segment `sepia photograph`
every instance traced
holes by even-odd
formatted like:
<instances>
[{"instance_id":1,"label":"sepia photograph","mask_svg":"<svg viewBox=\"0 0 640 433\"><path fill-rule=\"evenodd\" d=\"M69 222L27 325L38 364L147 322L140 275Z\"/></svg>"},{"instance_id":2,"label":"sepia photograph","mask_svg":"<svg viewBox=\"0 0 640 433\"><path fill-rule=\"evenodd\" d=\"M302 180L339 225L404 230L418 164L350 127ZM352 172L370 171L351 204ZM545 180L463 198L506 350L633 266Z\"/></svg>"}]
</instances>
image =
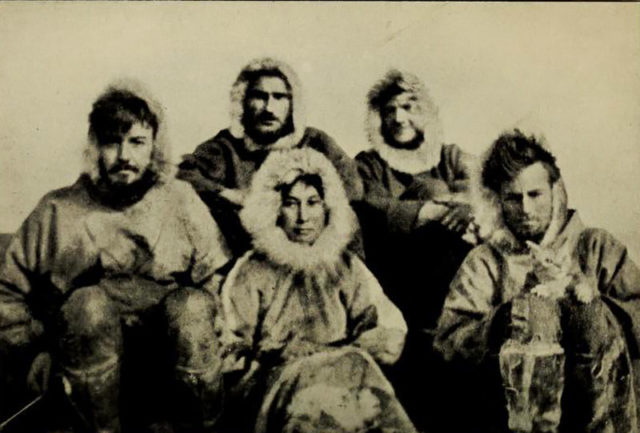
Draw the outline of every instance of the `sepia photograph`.
<instances>
[{"instance_id":1,"label":"sepia photograph","mask_svg":"<svg viewBox=\"0 0 640 433\"><path fill-rule=\"evenodd\" d=\"M0 433L640 433L640 3L574 2L179 2L14 2L0 4Z\"/></svg>"}]
</instances>

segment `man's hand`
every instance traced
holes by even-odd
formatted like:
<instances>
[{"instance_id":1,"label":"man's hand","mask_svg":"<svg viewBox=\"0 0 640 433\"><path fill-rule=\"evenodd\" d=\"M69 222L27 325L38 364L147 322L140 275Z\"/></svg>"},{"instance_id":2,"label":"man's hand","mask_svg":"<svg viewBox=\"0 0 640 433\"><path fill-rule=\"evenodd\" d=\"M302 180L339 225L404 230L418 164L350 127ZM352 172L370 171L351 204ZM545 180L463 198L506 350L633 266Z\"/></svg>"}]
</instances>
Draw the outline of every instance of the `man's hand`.
<instances>
[{"instance_id":1,"label":"man's hand","mask_svg":"<svg viewBox=\"0 0 640 433\"><path fill-rule=\"evenodd\" d=\"M246 195L246 191L242 189L224 188L219 191L219 196L232 203L239 207L243 207Z\"/></svg>"},{"instance_id":2,"label":"man's hand","mask_svg":"<svg viewBox=\"0 0 640 433\"><path fill-rule=\"evenodd\" d=\"M472 220L472 211L470 205L462 203L456 203L455 205L449 206L447 212L440 221L443 226L449 230L460 234L464 233Z\"/></svg>"},{"instance_id":3,"label":"man's hand","mask_svg":"<svg viewBox=\"0 0 640 433\"><path fill-rule=\"evenodd\" d=\"M46 352L41 352L34 358L27 376L27 384L29 389L33 392L40 395L44 394L48 389L52 366L52 362L50 354Z\"/></svg>"}]
</instances>

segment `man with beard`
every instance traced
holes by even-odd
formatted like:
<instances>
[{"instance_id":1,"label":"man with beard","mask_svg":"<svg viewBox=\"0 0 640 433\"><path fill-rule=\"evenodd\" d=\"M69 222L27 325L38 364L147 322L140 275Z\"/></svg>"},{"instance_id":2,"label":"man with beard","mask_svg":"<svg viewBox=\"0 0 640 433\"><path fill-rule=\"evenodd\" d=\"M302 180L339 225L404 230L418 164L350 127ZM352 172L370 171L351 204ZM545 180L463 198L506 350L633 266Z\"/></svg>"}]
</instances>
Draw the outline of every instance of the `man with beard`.
<instances>
[{"instance_id":1,"label":"man with beard","mask_svg":"<svg viewBox=\"0 0 640 433\"><path fill-rule=\"evenodd\" d=\"M401 400L418 427L433 428L437 414L445 411L437 406L445 400L443 394L437 390L437 383L442 374L432 353L431 338L450 281L470 246L463 238L472 218L466 195L470 170L475 160L455 145L442 145L441 130L436 108L421 81L415 75L392 70L372 88L368 96L367 131L372 148L357 155L356 159L365 189L365 199L358 208L363 235L367 263L393 301L403 312L409 328L405 350L391 375ZM423 383L430 392L426 395L416 381Z\"/></svg>"},{"instance_id":2,"label":"man with beard","mask_svg":"<svg viewBox=\"0 0 640 433\"><path fill-rule=\"evenodd\" d=\"M241 71L231 90L232 116L230 128L222 130L214 137L199 145L192 154L186 155L180 165L179 178L189 181L209 208L222 230L234 255L238 256L250 248L250 238L240 223L237 212L242 208L243 200L254 173L271 151L310 147L324 154L338 170L350 200L360 199L362 188L354 161L346 155L326 133L314 128L306 127L304 119L304 106L297 77L291 68L283 63L269 58L252 61Z\"/></svg>"},{"instance_id":3,"label":"man with beard","mask_svg":"<svg viewBox=\"0 0 640 433\"><path fill-rule=\"evenodd\" d=\"M139 432L165 414L152 411L167 402L166 413L177 431L204 431L214 424L220 412L220 361L215 355L218 346L217 291L221 279L216 273L230 258L223 238L204 205L188 184L174 179L166 159L167 148L162 132L159 106L132 85L123 83L109 89L97 99L89 117L89 136L84 174L72 185L47 193L12 238L0 270L0 345L5 351L33 359L26 379L33 393L44 394L47 426L70 427L83 431L119 432L122 425ZM157 399L165 391L170 400Z\"/></svg>"},{"instance_id":4,"label":"man with beard","mask_svg":"<svg viewBox=\"0 0 640 433\"><path fill-rule=\"evenodd\" d=\"M475 379L459 390L460 394L474 394L474 405L458 408L472 422L467 431L637 432L637 396L634 384L640 339L640 271L629 258L625 247L605 230L584 227L576 210L568 210L560 172L552 155L537 139L516 130L499 136L490 149L482 169L482 186L486 188L488 203L496 208L488 242L473 249L465 259L451 285L438 326L435 346L449 362L458 362L458 367L472 372ZM485 426L479 424L487 420L499 425Z\"/></svg>"}]
</instances>

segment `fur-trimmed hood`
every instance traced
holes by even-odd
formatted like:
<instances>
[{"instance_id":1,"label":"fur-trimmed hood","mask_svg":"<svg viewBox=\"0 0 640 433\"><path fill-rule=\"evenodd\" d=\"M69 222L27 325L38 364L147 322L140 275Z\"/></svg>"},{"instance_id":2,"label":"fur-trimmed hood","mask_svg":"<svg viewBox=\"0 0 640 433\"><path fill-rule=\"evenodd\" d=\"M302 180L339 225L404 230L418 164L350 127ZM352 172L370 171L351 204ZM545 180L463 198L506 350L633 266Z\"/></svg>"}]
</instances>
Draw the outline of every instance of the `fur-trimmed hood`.
<instances>
[{"instance_id":1,"label":"fur-trimmed hood","mask_svg":"<svg viewBox=\"0 0 640 433\"><path fill-rule=\"evenodd\" d=\"M244 141L247 150L252 151L265 148L257 144L245 134L245 129L242 123L244 104L248 83L245 77L250 73L261 71L277 71L285 77L291 89L292 94L291 103L293 131L269 146L270 150L293 148L300 142L304 134L306 126L305 112L300 83L297 75L290 66L283 62L272 58L260 58L252 61L242 69L231 89L231 118L230 133L236 138Z\"/></svg>"},{"instance_id":2,"label":"fur-trimmed hood","mask_svg":"<svg viewBox=\"0 0 640 433\"><path fill-rule=\"evenodd\" d=\"M478 237L499 250L505 252L516 252L526 250L526 246L516 239L515 235L506 227L502 214L498 194L482 185L482 175L486 162L494 147L493 144L482 156L479 172L472 177L470 194L474 211L474 221L478 230ZM565 185L561 177L552 185L552 202L553 206L551 223L539 245L545 247L552 244L563 230L569 218L568 200Z\"/></svg>"},{"instance_id":3,"label":"fur-trimmed hood","mask_svg":"<svg viewBox=\"0 0 640 433\"><path fill-rule=\"evenodd\" d=\"M389 71L384 78L375 84L368 94L367 101L368 110L366 120L366 131L371 148L377 152L393 169L410 174L415 174L426 171L439 163L443 138L442 129L437 107L431 98L426 88L420 79L413 74L393 69ZM387 92L389 87L401 85L405 91L416 95L423 111L424 140L421 146L414 150L398 149L388 145L382 136L381 129L382 122L378 104L375 102L383 93Z\"/></svg>"},{"instance_id":4,"label":"fur-trimmed hood","mask_svg":"<svg viewBox=\"0 0 640 433\"><path fill-rule=\"evenodd\" d=\"M319 267L332 269L340 262L342 255L352 238L357 226L356 217L350 206L340 178L333 165L323 154L309 148L271 152L254 176L240 216L241 221L248 233L252 236L254 249L266 255L268 259L278 264L305 271L313 270ZM279 187L290 183L301 174L314 174L321 178L324 191L324 203L328 214L327 225L312 246L290 241L278 222L282 200Z\"/></svg>"},{"instance_id":5,"label":"fur-trimmed hood","mask_svg":"<svg viewBox=\"0 0 640 433\"><path fill-rule=\"evenodd\" d=\"M120 79L111 83L101 94L102 95L115 90L131 92L146 102L150 110L155 114L158 121L158 127L154 142L154 148L151 161L151 166L152 170L156 175L159 182L165 183L175 175L175 169L171 161L170 148L166 131L166 123L164 117L164 108L159 101L155 99L146 87L138 81L133 79ZM87 175L94 184L99 184L100 177L99 162L99 156L96 142L89 137L87 140L83 157L84 161L82 173Z\"/></svg>"}]
</instances>

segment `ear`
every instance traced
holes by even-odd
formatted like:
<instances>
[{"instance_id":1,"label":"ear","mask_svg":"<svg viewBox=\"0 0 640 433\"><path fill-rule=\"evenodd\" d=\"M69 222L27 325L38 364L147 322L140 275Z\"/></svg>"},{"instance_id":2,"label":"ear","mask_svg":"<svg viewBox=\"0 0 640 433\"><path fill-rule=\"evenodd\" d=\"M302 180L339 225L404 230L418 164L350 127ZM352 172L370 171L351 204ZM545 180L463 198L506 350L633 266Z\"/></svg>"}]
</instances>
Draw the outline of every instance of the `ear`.
<instances>
[{"instance_id":1,"label":"ear","mask_svg":"<svg viewBox=\"0 0 640 433\"><path fill-rule=\"evenodd\" d=\"M564 226L568 209L567 204L568 204L568 200L565 186L562 178L559 178L552 186L552 216L551 223L544 236L539 246L548 246L559 234Z\"/></svg>"}]
</instances>

